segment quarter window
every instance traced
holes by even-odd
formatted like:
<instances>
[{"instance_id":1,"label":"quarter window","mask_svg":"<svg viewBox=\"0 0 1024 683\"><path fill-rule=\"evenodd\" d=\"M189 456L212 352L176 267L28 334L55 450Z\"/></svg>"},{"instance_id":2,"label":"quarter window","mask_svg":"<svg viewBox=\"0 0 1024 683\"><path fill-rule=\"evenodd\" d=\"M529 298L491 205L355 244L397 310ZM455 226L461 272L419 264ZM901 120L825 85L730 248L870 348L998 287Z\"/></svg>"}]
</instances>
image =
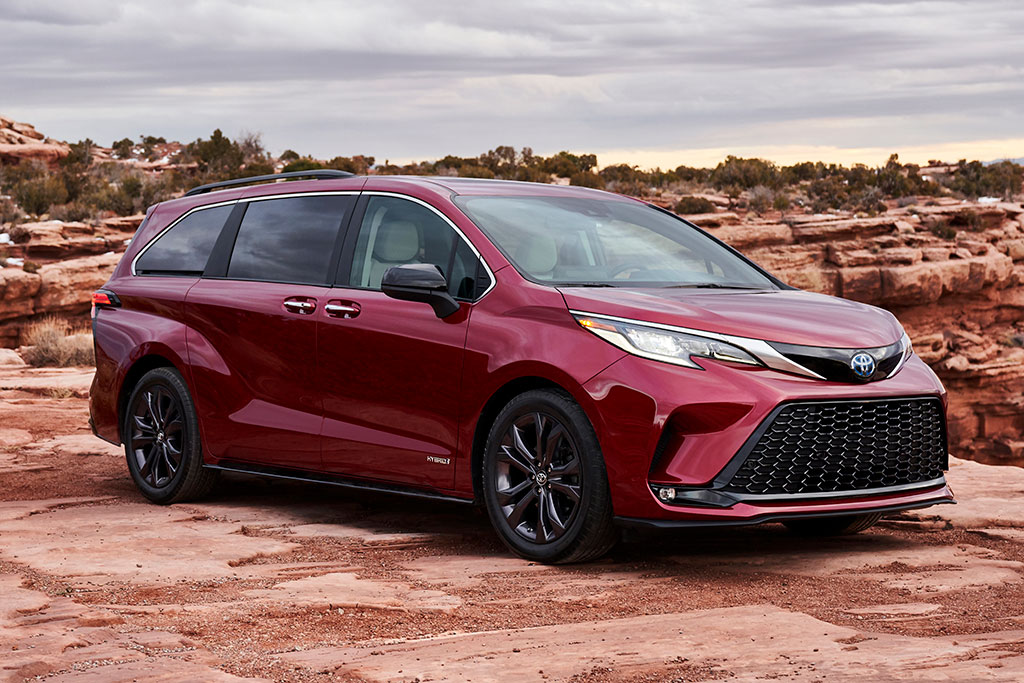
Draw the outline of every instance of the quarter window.
<instances>
[{"instance_id":1,"label":"quarter window","mask_svg":"<svg viewBox=\"0 0 1024 683\"><path fill-rule=\"evenodd\" d=\"M135 267L137 273L144 274L196 275L202 275L211 252L224 224L234 206L226 205L192 211L161 236L139 257Z\"/></svg>"},{"instance_id":2,"label":"quarter window","mask_svg":"<svg viewBox=\"0 0 1024 683\"><path fill-rule=\"evenodd\" d=\"M306 284L326 284L333 253L346 213L353 203L349 196L308 196L256 201L250 203L242 220L235 242L227 272L227 278Z\"/></svg>"}]
</instances>

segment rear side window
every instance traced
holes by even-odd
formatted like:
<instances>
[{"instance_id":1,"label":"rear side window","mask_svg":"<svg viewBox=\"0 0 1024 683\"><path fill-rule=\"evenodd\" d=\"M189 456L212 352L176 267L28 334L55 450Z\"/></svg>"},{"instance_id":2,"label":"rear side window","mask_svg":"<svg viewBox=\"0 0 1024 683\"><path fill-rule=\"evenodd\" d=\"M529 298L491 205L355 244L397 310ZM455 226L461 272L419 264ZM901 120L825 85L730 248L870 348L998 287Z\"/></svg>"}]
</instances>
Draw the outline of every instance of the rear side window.
<instances>
[{"instance_id":1,"label":"rear side window","mask_svg":"<svg viewBox=\"0 0 1024 683\"><path fill-rule=\"evenodd\" d=\"M147 274L199 275L203 273L213 247L225 222L233 209L232 204L194 211L183 218L151 244L137 260L135 267L136 273Z\"/></svg>"},{"instance_id":2,"label":"rear side window","mask_svg":"<svg viewBox=\"0 0 1024 683\"><path fill-rule=\"evenodd\" d=\"M353 202L350 196L309 196L256 201L250 203L242 220L232 253L227 272L227 278L305 284L327 284L329 269L341 226Z\"/></svg>"}]
</instances>

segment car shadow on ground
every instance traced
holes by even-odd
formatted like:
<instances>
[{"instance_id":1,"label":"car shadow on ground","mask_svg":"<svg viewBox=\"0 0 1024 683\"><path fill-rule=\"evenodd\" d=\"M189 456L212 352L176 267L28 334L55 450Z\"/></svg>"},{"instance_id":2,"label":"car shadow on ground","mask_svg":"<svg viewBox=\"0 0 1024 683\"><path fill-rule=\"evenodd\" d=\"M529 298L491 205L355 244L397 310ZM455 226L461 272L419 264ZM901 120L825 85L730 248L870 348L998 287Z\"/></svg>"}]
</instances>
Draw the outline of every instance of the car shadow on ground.
<instances>
[{"instance_id":1,"label":"car shadow on ground","mask_svg":"<svg viewBox=\"0 0 1024 683\"><path fill-rule=\"evenodd\" d=\"M426 542L448 540L438 551L457 555L511 557L498 540L482 507L359 490L322 484L298 482L232 473L225 476L215 492L200 505L207 513L231 517L243 509L251 523L288 526L311 525L329 535L332 526L363 530L371 543L375 534L392 537L396 534L419 538ZM662 566L684 571L686 566L706 567L710 564L737 565L770 570L781 563L798 570L801 564L810 567L844 565L842 558L856 556L855 567L865 555L877 554L880 560L909 553L925 542L915 534L895 533L883 525L857 535L823 538L804 537L793 534L780 524L770 523L746 527L737 526L659 530L626 530L620 543L605 559L586 565L597 573L620 571L624 565Z\"/></svg>"}]
</instances>

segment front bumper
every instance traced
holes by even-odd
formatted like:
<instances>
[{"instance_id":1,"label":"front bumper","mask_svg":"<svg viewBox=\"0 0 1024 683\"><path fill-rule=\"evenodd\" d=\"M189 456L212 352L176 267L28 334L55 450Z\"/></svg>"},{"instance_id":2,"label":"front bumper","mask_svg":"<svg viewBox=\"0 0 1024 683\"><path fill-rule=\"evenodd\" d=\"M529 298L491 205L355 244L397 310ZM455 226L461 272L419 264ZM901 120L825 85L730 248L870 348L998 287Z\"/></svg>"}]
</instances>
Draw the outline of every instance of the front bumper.
<instances>
[{"instance_id":1,"label":"front bumper","mask_svg":"<svg viewBox=\"0 0 1024 683\"><path fill-rule=\"evenodd\" d=\"M762 368L739 367L721 362L701 360L704 372L629 356L617 362L587 383L592 415L604 453L615 513L621 523L655 526L688 526L698 524L751 524L776 519L903 510L954 502L952 493L941 476L908 485L861 490L763 495L740 494L722 489L730 464L780 405L800 401L855 401L917 397L945 398L944 390L934 373L915 356L893 378L866 384L847 384L818 381ZM679 498L670 502L660 501L655 491L664 486L674 487Z\"/></svg>"}]
</instances>

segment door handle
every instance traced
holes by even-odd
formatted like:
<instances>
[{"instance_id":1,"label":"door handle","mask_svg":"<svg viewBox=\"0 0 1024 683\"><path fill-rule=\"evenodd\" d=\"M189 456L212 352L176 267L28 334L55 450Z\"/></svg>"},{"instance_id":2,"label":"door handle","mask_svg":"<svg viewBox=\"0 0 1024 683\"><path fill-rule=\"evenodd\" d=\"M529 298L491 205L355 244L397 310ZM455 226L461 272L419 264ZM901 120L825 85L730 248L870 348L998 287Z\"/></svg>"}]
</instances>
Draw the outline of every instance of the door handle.
<instances>
[{"instance_id":1,"label":"door handle","mask_svg":"<svg viewBox=\"0 0 1024 683\"><path fill-rule=\"evenodd\" d=\"M283 303L284 307L291 312L303 314L310 314L316 309L316 304L308 301L292 300L285 300Z\"/></svg>"},{"instance_id":2,"label":"door handle","mask_svg":"<svg viewBox=\"0 0 1024 683\"><path fill-rule=\"evenodd\" d=\"M331 317L342 318L353 318L359 315L361 309L358 303L345 303L336 302L326 304L324 307L325 312Z\"/></svg>"}]
</instances>

